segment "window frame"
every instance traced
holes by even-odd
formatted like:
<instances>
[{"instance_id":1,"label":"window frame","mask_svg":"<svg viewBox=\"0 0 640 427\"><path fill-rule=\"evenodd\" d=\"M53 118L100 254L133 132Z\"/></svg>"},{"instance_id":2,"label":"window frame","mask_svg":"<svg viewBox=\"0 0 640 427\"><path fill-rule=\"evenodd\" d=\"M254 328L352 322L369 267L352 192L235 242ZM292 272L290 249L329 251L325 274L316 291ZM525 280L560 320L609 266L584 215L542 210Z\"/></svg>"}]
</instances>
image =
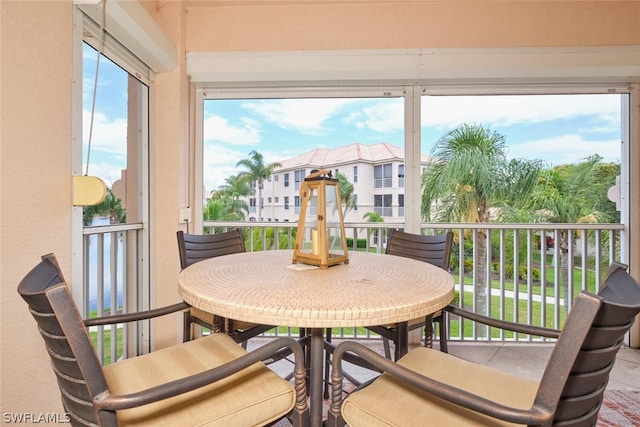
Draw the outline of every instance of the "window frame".
<instances>
[{"instance_id":1,"label":"window frame","mask_svg":"<svg viewBox=\"0 0 640 427\"><path fill-rule=\"evenodd\" d=\"M374 212L385 218L393 217L393 194L389 193L385 193L383 194L374 194Z\"/></svg>"},{"instance_id":2,"label":"window frame","mask_svg":"<svg viewBox=\"0 0 640 427\"><path fill-rule=\"evenodd\" d=\"M388 162L390 163L386 163L374 166L374 189L385 188L393 188L393 162ZM378 177L379 171L382 173Z\"/></svg>"},{"instance_id":3,"label":"window frame","mask_svg":"<svg viewBox=\"0 0 640 427\"><path fill-rule=\"evenodd\" d=\"M306 169L298 169L293 171L294 173L294 190L297 191L301 188L300 187L301 183L303 182L306 175Z\"/></svg>"},{"instance_id":4,"label":"window frame","mask_svg":"<svg viewBox=\"0 0 640 427\"><path fill-rule=\"evenodd\" d=\"M131 77L138 81L136 99L140 102L130 109L135 109L138 144L138 177L139 203L137 207L137 222L128 224L137 224L141 226L141 236L137 244L135 258L137 274L132 304L136 306L129 309L135 311L151 309L155 290L152 286L151 250L150 189L151 176L150 163L152 140L150 129L152 121L152 101L154 94L154 71L108 32L101 30L100 25L79 8L74 6L73 13L72 59L72 131L73 137L71 152L72 175L83 175L83 59L83 45L86 43L118 66ZM85 282L85 253L83 217L83 208L75 205L72 209L72 236L71 283L81 284ZM134 340L136 349L129 349L139 354L149 351L152 346L154 332L149 321L141 322ZM88 289L84 286L72 286L72 295L84 317L90 316L86 305ZM103 36L102 46L97 45Z\"/></svg>"},{"instance_id":5,"label":"window frame","mask_svg":"<svg viewBox=\"0 0 640 427\"><path fill-rule=\"evenodd\" d=\"M612 81L606 82L586 83L582 81L555 83L536 83L536 78L520 83L503 80L489 81L483 79L451 80L444 79L402 86L402 79L387 82L381 85L363 78L346 87L342 83L330 84L319 82L314 86L307 81L298 83L294 81L273 83L267 87L249 82L239 83L219 83L215 85L198 84L196 90L197 103L201 109L196 118L196 158L202 159L203 144L202 133L202 104L205 99L281 98L296 97L310 98L383 96L404 98L405 128L404 159L405 173L405 205L412 209L405 209L404 229L409 232L420 233L422 221L420 212L421 190L420 176L423 169L421 162L421 103L424 96L486 95L543 94L579 94L616 93L632 95L631 103L640 95L628 84ZM623 223L628 224L629 213L628 209L629 191L628 179L623 179L621 216ZM628 131L621 153L621 165L623 171L628 171L629 141ZM202 215L196 212L196 229L202 229ZM196 174L196 187L202 187L202 173ZM627 113L627 129L632 121ZM204 194L196 188L196 195ZM196 167L202 169L201 161ZM626 233L622 238L629 239Z\"/></svg>"}]
</instances>

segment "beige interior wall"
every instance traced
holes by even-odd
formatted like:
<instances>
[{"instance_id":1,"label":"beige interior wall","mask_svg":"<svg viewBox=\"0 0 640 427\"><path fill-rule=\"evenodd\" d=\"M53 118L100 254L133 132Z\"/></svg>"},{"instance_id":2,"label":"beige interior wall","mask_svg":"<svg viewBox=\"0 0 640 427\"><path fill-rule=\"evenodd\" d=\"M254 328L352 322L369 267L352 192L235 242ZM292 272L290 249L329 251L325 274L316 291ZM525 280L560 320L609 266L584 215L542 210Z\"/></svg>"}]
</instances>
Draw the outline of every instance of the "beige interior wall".
<instances>
[{"instance_id":1,"label":"beige interior wall","mask_svg":"<svg viewBox=\"0 0 640 427\"><path fill-rule=\"evenodd\" d=\"M185 3L200 5L189 9L187 25L188 51L242 51L352 49L509 47L588 46L640 44L640 5L635 1L502 1L489 0L403 2L399 1L364 1L322 2L303 0L296 2L240 1L236 2L194 1ZM202 7L206 4L216 6Z\"/></svg>"},{"instance_id":2,"label":"beige interior wall","mask_svg":"<svg viewBox=\"0 0 640 427\"><path fill-rule=\"evenodd\" d=\"M229 2L216 0L184 1L187 11L187 51L291 51L357 49L452 48L565 47L640 45L640 1L572 1L476 0L411 2L375 0L363 1L322 2L306 0L275 2L267 0ZM640 175L638 157L640 142L638 116L632 116L632 147L631 174ZM640 266L633 262L640 254L640 238L632 225L631 231L631 270L635 277L640 277ZM636 325L632 331L631 344L640 348L640 326ZM632 193L637 194L638 179L632 179Z\"/></svg>"},{"instance_id":3,"label":"beige interior wall","mask_svg":"<svg viewBox=\"0 0 640 427\"><path fill-rule=\"evenodd\" d=\"M71 136L72 10L71 1L4 1L0 3L1 61L0 99L1 127L1 167L0 171L1 235L0 239L1 315L0 331L1 371L0 405L3 414L34 413L62 413L58 389L44 345L25 303L16 292L18 282L40 259L44 253L55 252L64 271L70 271L71 247Z\"/></svg>"},{"instance_id":4,"label":"beige interior wall","mask_svg":"<svg viewBox=\"0 0 640 427\"><path fill-rule=\"evenodd\" d=\"M185 70L184 37L184 11L178 2L170 2L157 10L157 20L178 48L178 65L170 72L156 74L153 90L152 115L155 119L151 127L151 154L150 170L152 179L151 184L151 246L153 263L152 280L155 290L155 300L158 307L180 301L177 286L177 275L180 270L176 234L179 229L186 231L185 224L180 224L179 209L189 207L188 193L190 172L188 158L189 152L189 85ZM182 324L178 315L160 319L157 323L158 338L157 347L163 347L173 343L182 338Z\"/></svg>"},{"instance_id":5,"label":"beige interior wall","mask_svg":"<svg viewBox=\"0 0 640 427\"><path fill-rule=\"evenodd\" d=\"M629 155L631 160L629 170L629 182L630 192L629 203L632 208L629 216L630 258L629 262L631 275L638 279L640 278L640 241L640 81L633 85L630 100L630 134L631 138L630 151ZM640 315L639 313L630 331L630 346L634 348L640 348Z\"/></svg>"},{"instance_id":6,"label":"beige interior wall","mask_svg":"<svg viewBox=\"0 0 640 427\"><path fill-rule=\"evenodd\" d=\"M184 68L185 50L279 50L444 47L537 46L640 44L640 14L637 2L487 2L483 1L410 3L388 2L314 2L303 0L304 6L263 6L263 1L243 2L243 6L184 9L179 2L164 0L141 2L178 46L179 66L171 72L156 75L152 93L151 151L152 197L151 214L152 278L156 283L155 306L177 301L176 276L179 268L176 251L175 231L186 226L179 223L179 208L188 205L192 175L188 162L192 140L189 109L193 107ZM61 412L58 390L41 339L23 301L16 294L17 283L45 252L56 252L64 271L70 271L71 245L71 154L72 0L42 1L1 0L0 5L1 54L0 165L0 211L1 345L1 405L3 413ZM176 341L180 322L172 321L158 327L159 347ZM220 4L230 2L198 2Z\"/></svg>"}]
</instances>

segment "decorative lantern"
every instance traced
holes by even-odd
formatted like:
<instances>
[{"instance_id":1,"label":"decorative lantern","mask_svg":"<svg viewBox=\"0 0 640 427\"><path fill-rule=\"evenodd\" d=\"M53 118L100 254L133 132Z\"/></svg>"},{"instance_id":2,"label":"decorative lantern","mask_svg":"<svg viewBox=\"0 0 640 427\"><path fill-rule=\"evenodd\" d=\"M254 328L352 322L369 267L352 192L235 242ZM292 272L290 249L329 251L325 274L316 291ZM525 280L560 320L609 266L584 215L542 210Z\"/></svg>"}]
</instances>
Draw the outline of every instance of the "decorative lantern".
<instances>
[{"instance_id":1,"label":"decorative lantern","mask_svg":"<svg viewBox=\"0 0 640 427\"><path fill-rule=\"evenodd\" d=\"M332 177L331 172L327 170L314 170L302 182L300 190L300 213L292 262L318 266L322 269L341 263L348 263L348 256L338 180Z\"/></svg>"}]
</instances>

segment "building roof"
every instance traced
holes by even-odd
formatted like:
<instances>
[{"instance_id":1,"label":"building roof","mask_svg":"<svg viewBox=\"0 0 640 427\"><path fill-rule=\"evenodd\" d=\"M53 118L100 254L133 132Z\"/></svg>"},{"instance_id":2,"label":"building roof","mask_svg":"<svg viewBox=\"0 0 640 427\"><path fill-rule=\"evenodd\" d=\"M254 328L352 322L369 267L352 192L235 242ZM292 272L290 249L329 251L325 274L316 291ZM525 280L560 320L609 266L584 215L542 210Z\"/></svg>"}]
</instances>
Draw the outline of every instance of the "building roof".
<instances>
[{"instance_id":1,"label":"building roof","mask_svg":"<svg viewBox=\"0 0 640 427\"><path fill-rule=\"evenodd\" d=\"M404 161L404 148L387 143L381 143L370 145L359 143L352 144L331 149L319 148L315 149L291 158L279 161L282 166L275 170L283 170L296 169L302 167L331 167L339 165L357 163L367 163L378 164L394 160L399 161ZM421 162L425 164L429 162L430 156L423 154L421 156Z\"/></svg>"}]
</instances>

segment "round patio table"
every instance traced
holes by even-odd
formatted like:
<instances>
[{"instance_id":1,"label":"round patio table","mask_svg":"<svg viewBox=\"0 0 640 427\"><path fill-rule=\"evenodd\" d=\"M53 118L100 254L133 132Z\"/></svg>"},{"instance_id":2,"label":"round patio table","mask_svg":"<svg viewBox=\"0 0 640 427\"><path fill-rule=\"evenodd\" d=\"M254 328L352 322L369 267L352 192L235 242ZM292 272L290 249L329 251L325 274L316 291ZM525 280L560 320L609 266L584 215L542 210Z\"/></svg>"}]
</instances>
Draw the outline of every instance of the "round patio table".
<instances>
[{"instance_id":1,"label":"round patio table","mask_svg":"<svg viewBox=\"0 0 640 427\"><path fill-rule=\"evenodd\" d=\"M179 274L179 291L184 301L199 309L228 318L261 324L309 328L311 332L310 400L311 424L318 427L322 422L322 408L323 332L324 328L368 326L402 323L440 311L454 298L454 284L451 275L440 268L424 262L392 255L361 252L349 252L349 263L320 269L300 264L292 265L292 250L252 252L216 257L193 264Z\"/></svg>"}]
</instances>

